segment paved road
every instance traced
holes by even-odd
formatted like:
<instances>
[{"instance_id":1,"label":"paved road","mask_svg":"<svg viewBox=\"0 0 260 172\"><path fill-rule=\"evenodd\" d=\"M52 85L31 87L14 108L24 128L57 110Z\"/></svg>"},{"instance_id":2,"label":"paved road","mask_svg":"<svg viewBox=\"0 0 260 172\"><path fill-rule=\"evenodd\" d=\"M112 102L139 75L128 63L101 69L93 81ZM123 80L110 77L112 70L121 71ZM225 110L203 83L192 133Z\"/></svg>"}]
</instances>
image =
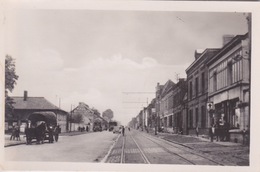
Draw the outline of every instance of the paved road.
<instances>
[{"instance_id":1,"label":"paved road","mask_svg":"<svg viewBox=\"0 0 260 172\"><path fill-rule=\"evenodd\" d=\"M132 132L126 131L125 137L121 136L116 143L106 161L108 163L133 163L168 164L176 164L199 165L213 165L217 166L222 165L234 166L239 165L247 165L247 163L239 164L239 162L244 162L245 160L232 157L228 155L222 154L215 154L214 152L202 151L203 149L193 149L186 145L174 143L141 132L134 130L130 130ZM229 149L232 151L239 148L232 146L228 147L219 145L204 141L204 142L201 141L198 143L204 146L208 145L214 150L220 149L217 152L224 152ZM184 137L183 140L191 140ZM193 143L194 146L198 144ZM204 148L208 150L209 147ZM173 138L175 136L170 136Z\"/></svg>"},{"instance_id":2,"label":"paved road","mask_svg":"<svg viewBox=\"0 0 260 172\"><path fill-rule=\"evenodd\" d=\"M61 136L58 142L51 144L47 143L36 145L37 144L27 145L23 145L8 147L4 149L5 153L5 157L7 161L43 161L66 162L98 162L102 160L105 156L109 150L114 141L117 137L117 135L107 131L98 132L79 135L73 136Z\"/></svg>"},{"instance_id":3,"label":"paved road","mask_svg":"<svg viewBox=\"0 0 260 172\"><path fill-rule=\"evenodd\" d=\"M142 132L135 130L130 131L126 130L125 136L123 136L106 131L94 133L80 133L83 135L69 136L61 136L58 143L51 144L47 143L42 145L21 145L8 147L4 148L6 160L11 161L43 161L66 162L96 162L119 163L136 163L167 164L181 164L216 165L239 166L249 166L249 148L241 145L228 142L209 142L209 140L196 137L163 133L158 134L155 138L153 133ZM9 141L8 136L7 141L12 142L18 142L16 141Z\"/></svg>"}]
</instances>

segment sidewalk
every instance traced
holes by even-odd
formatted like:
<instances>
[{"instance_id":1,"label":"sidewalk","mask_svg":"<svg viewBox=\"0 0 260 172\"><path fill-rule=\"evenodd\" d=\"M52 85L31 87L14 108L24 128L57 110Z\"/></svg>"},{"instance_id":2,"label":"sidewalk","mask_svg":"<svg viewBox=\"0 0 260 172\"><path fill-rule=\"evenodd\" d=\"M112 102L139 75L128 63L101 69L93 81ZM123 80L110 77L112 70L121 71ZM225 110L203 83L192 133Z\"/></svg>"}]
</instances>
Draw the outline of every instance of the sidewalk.
<instances>
[{"instance_id":1,"label":"sidewalk","mask_svg":"<svg viewBox=\"0 0 260 172\"><path fill-rule=\"evenodd\" d=\"M5 134L4 147L16 146L17 145L26 144L26 139L24 134L20 134L20 141L14 140L10 140L11 135L9 134Z\"/></svg>"},{"instance_id":2,"label":"sidewalk","mask_svg":"<svg viewBox=\"0 0 260 172\"><path fill-rule=\"evenodd\" d=\"M199 135L198 137L194 135L182 135L170 133L167 133L157 132L157 134L156 136L154 130L150 130L148 134L164 139L175 143L185 145L188 147L190 146L187 145L191 145L195 143L208 142L212 144L216 144L224 146L243 146L242 144L238 143L231 142L225 141L218 141L214 140L212 143L208 137L204 135ZM192 148L192 147L189 148L193 149Z\"/></svg>"}]
</instances>

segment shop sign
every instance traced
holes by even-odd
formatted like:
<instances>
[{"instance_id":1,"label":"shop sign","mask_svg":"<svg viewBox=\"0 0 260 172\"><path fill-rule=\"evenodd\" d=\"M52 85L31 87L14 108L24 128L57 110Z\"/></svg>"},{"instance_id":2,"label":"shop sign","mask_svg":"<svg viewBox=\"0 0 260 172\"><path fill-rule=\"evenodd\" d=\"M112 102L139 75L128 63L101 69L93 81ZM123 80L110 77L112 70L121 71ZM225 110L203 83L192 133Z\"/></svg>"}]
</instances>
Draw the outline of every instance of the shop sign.
<instances>
[{"instance_id":1,"label":"shop sign","mask_svg":"<svg viewBox=\"0 0 260 172\"><path fill-rule=\"evenodd\" d=\"M208 111L213 110L214 110L214 106L213 102L208 102L207 105L207 109Z\"/></svg>"}]
</instances>

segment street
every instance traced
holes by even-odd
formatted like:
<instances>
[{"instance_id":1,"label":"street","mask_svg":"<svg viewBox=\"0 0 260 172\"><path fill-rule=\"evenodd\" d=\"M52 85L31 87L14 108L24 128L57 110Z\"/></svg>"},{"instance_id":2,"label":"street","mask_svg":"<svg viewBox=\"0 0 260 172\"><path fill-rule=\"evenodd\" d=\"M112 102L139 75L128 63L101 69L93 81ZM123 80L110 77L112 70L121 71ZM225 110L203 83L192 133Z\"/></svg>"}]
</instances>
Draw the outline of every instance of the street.
<instances>
[{"instance_id":1,"label":"street","mask_svg":"<svg viewBox=\"0 0 260 172\"><path fill-rule=\"evenodd\" d=\"M13 146L5 148L5 157L7 161L33 161L68 162L97 162L101 160L107 153L114 140L116 139L117 135L107 131L97 132L84 134L80 135L70 136L60 136L59 141L52 144L46 143L42 144L22 145Z\"/></svg>"},{"instance_id":2,"label":"street","mask_svg":"<svg viewBox=\"0 0 260 172\"><path fill-rule=\"evenodd\" d=\"M188 140L193 139L193 142L182 144L173 143L173 142L158 138L144 132L140 132L135 130L130 131L132 132L126 131L124 138L121 136L111 152L106 162L111 163L135 163L158 164L174 164L197 165L209 165L222 166L227 165L231 166L240 165L248 165L249 160L247 156L245 159L241 159L241 157L236 157L235 153L248 154L244 152L248 150L248 149L239 145L221 145L213 143L206 141L201 141L196 138L189 138ZM172 139L182 137L182 141L185 141L187 138L178 135L172 136L167 135Z\"/></svg>"},{"instance_id":3,"label":"street","mask_svg":"<svg viewBox=\"0 0 260 172\"><path fill-rule=\"evenodd\" d=\"M134 163L139 164L172 164L195 165L233 166L244 166L249 164L249 150L247 146L225 142L210 142L207 140L195 137L191 137L164 133L159 133L155 138L154 133L148 133L132 129L129 132L126 128L124 137L122 134L114 134L111 132L106 131L80 134L78 135L70 135L60 136L59 141L52 144L47 143L27 145L23 144L5 147L5 157L7 161L33 161L66 162L85 162L126 163L130 164ZM14 143L17 141L11 141Z\"/></svg>"}]
</instances>

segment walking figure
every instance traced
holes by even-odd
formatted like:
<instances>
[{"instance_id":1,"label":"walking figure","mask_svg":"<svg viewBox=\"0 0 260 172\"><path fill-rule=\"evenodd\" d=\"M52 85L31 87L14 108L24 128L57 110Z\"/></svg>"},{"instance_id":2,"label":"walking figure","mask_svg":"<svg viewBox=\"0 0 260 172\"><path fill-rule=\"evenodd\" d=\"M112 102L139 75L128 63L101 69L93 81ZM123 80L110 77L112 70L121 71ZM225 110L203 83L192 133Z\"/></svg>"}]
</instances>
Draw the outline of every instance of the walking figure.
<instances>
[{"instance_id":1,"label":"walking figure","mask_svg":"<svg viewBox=\"0 0 260 172\"><path fill-rule=\"evenodd\" d=\"M12 131L11 135L10 140L14 140L15 138L15 126L13 124Z\"/></svg>"},{"instance_id":2,"label":"walking figure","mask_svg":"<svg viewBox=\"0 0 260 172\"><path fill-rule=\"evenodd\" d=\"M16 126L15 129L15 137L17 141L19 140L20 142L20 130L19 126Z\"/></svg>"},{"instance_id":3,"label":"walking figure","mask_svg":"<svg viewBox=\"0 0 260 172\"><path fill-rule=\"evenodd\" d=\"M122 126L122 134L124 137L125 130L124 126Z\"/></svg>"},{"instance_id":4,"label":"walking figure","mask_svg":"<svg viewBox=\"0 0 260 172\"><path fill-rule=\"evenodd\" d=\"M215 134L215 125L211 125L213 126L209 129L209 131L211 142L213 142Z\"/></svg>"}]
</instances>

